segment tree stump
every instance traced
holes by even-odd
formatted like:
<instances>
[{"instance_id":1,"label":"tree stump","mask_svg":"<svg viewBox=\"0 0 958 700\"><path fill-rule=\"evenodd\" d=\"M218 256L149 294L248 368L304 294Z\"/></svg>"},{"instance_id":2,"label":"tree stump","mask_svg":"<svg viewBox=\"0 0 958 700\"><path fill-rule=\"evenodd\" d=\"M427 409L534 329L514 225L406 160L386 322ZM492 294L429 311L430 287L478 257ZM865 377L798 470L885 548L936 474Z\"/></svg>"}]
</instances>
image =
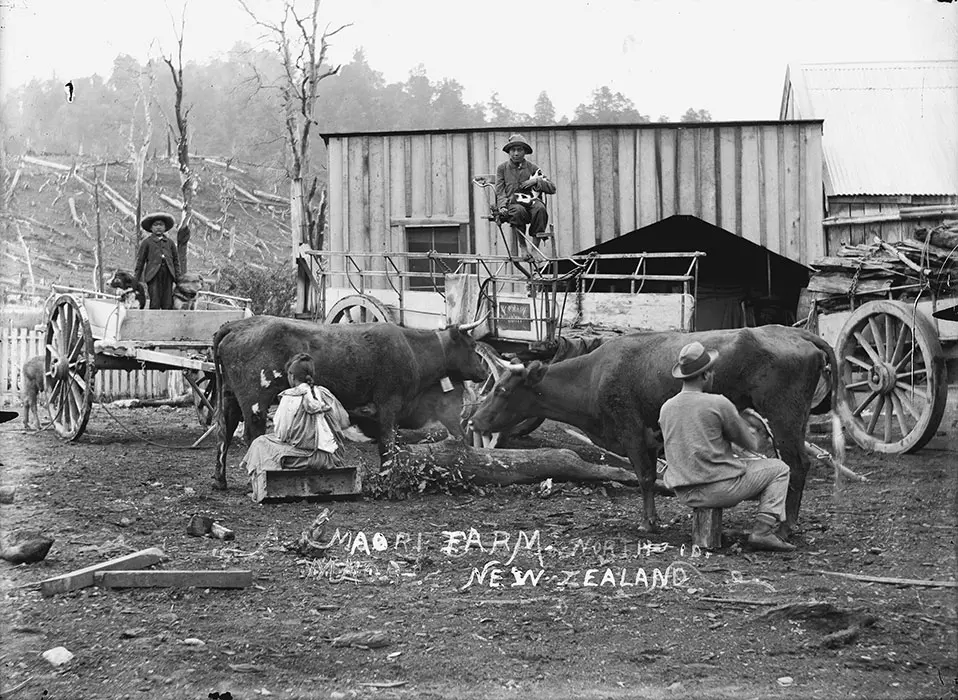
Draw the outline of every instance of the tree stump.
<instances>
[{"instance_id":1,"label":"tree stump","mask_svg":"<svg viewBox=\"0 0 958 700\"><path fill-rule=\"evenodd\" d=\"M723 510L719 508L693 508L692 537L693 544L705 549L719 549L722 544L722 520Z\"/></svg>"}]
</instances>

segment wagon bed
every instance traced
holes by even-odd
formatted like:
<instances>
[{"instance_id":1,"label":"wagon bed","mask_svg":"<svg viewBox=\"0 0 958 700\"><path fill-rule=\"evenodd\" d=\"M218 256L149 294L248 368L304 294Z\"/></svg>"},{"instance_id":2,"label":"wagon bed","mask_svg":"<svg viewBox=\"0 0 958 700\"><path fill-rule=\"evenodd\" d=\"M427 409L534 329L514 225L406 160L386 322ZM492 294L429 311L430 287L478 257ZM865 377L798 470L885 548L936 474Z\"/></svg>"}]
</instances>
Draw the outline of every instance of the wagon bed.
<instances>
[{"instance_id":1,"label":"wagon bed","mask_svg":"<svg viewBox=\"0 0 958 700\"><path fill-rule=\"evenodd\" d=\"M215 369L212 359L212 337L221 324L251 315L247 299L203 292L194 310L155 310L128 308L113 295L89 290L55 286L48 304L44 349L44 371L54 429L61 438L74 441L82 435L89 418L95 396L95 374L100 369L182 371L193 392L201 422L208 425L212 418L215 387Z\"/></svg>"}]
</instances>

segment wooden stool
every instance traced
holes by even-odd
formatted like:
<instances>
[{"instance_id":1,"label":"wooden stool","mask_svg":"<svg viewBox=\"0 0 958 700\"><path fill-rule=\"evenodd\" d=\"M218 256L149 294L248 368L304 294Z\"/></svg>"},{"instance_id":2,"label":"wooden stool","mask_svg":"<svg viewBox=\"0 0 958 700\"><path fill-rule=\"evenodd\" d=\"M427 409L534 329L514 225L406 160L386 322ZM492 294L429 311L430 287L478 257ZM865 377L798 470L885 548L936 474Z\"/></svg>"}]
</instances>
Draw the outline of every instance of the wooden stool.
<instances>
[{"instance_id":1,"label":"wooden stool","mask_svg":"<svg viewBox=\"0 0 958 700\"><path fill-rule=\"evenodd\" d=\"M719 508L693 508L692 541L694 545L706 549L717 549L722 547L722 520L723 510Z\"/></svg>"},{"instance_id":2,"label":"wooden stool","mask_svg":"<svg viewBox=\"0 0 958 700\"><path fill-rule=\"evenodd\" d=\"M346 497L354 497L362 494L360 474L356 468L348 467L336 469L277 469L257 468L252 477L252 500L258 503L297 500L329 500Z\"/></svg>"}]
</instances>

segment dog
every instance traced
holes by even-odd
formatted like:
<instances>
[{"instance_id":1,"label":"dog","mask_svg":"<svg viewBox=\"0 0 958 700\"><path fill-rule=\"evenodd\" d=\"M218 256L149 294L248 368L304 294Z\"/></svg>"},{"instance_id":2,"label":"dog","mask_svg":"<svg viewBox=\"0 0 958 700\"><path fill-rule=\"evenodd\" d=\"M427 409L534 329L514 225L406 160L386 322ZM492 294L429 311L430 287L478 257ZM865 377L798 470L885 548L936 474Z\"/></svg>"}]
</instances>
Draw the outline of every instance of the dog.
<instances>
[{"instance_id":1,"label":"dog","mask_svg":"<svg viewBox=\"0 0 958 700\"><path fill-rule=\"evenodd\" d=\"M44 392L45 384L44 380L45 362L43 356L35 356L25 362L21 371L21 397L24 407L23 421L25 430L30 430L30 416L32 412L36 419L37 431L43 428L39 417L38 408L38 399L40 394Z\"/></svg>"},{"instance_id":2,"label":"dog","mask_svg":"<svg viewBox=\"0 0 958 700\"><path fill-rule=\"evenodd\" d=\"M173 291L173 308L177 310L194 310L196 306L196 298L198 293L201 289L204 281L202 276L196 273L186 273L181 275Z\"/></svg>"},{"instance_id":3,"label":"dog","mask_svg":"<svg viewBox=\"0 0 958 700\"><path fill-rule=\"evenodd\" d=\"M112 278L109 282L109 286L116 289L121 303L128 308L138 308L142 309L146 308L148 296L147 295L147 287L145 283L139 282L128 272L121 270L116 270Z\"/></svg>"}]
</instances>

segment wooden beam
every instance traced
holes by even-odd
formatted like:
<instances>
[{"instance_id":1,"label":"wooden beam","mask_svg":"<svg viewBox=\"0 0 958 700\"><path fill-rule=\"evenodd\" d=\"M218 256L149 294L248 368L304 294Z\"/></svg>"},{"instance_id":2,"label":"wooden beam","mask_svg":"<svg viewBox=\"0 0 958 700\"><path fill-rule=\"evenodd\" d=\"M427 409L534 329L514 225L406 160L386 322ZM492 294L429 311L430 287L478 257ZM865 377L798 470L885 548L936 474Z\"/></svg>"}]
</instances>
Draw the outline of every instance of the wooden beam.
<instances>
[{"instance_id":1,"label":"wooden beam","mask_svg":"<svg viewBox=\"0 0 958 700\"><path fill-rule=\"evenodd\" d=\"M207 588L244 588L252 585L252 572L248 570L111 570L94 573L94 585L110 588L135 588L158 587L186 588L190 587Z\"/></svg>"},{"instance_id":2,"label":"wooden beam","mask_svg":"<svg viewBox=\"0 0 958 700\"><path fill-rule=\"evenodd\" d=\"M936 580L912 579L885 577L818 570L814 570L818 573L826 575L835 576L866 582L890 584L894 585L935 587L958 588L958 581Z\"/></svg>"},{"instance_id":3,"label":"wooden beam","mask_svg":"<svg viewBox=\"0 0 958 700\"><path fill-rule=\"evenodd\" d=\"M44 580L39 582L41 594L45 596L50 596L59 593L63 593L94 585L94 574L105 570L141 568L153 565L166 558L164 552L158 548L150 548L119 557L97 564Z\"/></svg>"}]
</instances>

